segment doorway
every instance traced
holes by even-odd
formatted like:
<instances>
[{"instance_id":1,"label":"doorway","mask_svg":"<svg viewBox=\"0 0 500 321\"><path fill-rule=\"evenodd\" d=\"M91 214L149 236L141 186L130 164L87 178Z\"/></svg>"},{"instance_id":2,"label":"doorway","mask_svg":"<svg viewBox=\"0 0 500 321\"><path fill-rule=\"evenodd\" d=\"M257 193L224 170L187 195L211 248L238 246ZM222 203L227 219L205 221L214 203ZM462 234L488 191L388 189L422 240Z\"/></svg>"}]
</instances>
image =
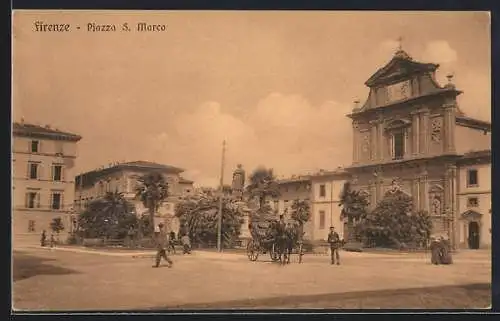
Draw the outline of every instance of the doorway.
<instances>
[{"instance_id":1,"label":"doorway","mask_svg":"<svg viewBox=\"0 0 500 321\"><path fill-rule=\"evenodd\" d=\"M468 238L469 248L472 249L479 249L480 237L479 229L479 225L478 222L470 222L468 228Z\"/></svg>"}]
</instances>

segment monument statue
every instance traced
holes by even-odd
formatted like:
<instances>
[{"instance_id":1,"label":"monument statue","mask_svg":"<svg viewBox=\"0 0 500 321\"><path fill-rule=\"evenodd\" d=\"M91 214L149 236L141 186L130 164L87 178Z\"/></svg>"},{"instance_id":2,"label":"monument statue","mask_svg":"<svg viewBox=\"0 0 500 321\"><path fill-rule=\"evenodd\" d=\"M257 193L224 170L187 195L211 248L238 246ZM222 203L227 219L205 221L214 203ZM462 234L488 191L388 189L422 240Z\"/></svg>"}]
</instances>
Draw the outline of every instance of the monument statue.
<instances>
[{"instance_id":1,"label":"monument statue","mask_svg":"<svg viewBox=\"0 0 500 321\"><path fill-rule=\"evenodd\" d=\"M241 198L243 196L243 192L245 181L245 172L243 169L241 164L237 164L237 168L233 173L232 186L233 193L237 198Z\"/></svg>"}]
</instances>

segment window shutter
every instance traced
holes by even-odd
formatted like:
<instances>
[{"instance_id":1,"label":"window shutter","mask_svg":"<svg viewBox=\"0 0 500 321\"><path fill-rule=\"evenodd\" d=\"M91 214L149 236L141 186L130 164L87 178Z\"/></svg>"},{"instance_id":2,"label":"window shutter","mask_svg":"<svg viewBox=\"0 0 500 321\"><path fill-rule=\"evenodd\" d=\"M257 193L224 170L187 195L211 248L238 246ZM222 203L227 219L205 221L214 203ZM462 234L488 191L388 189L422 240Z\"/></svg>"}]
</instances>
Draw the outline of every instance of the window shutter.
<instances>
[{"instance_id":1,"label":"window shutter","mask_svg":"<svg viewBox=\"0 0 500 321\"><path fill-rule=\"evenodd\" d=\"M36 195L35 206L38 208L40 208L40 192L37 192Z\"/></svg>"},{"instance_id":2,"label":"window shutter","mask_svg":"<svg viewBox=\"0 0 500 321\"><path fill-rule=\"evenodd\" d=\"M29 204L29 195L28 191L25 195L25 208L28 208Z\"/></svg>"},{"instance_id":3,"label":"window shutter","mask_svg":"<svg viewBox=\"0 0 500 321\"><path fill-rule=\"evenodd\" d=\"M53 199L54 193L51 192L50 194L49 203L49 209L53 209Z\"/></svg>"},{"instance_id":4,"label":"window shutter","mask_svg":"<svg viewBox=\"0 0 500 321\"><path fill-rule=\"evenodd\" d=\"M29 179L30 177L30 171L31 167L30 169L31 165L30 167L31 164L28 162L27 166L26 177L27 178Z\"/></svg>"},{"instance_id":5,"label":"window shutter","mask_svg":"<svg viewBox=\"0 0 500 321\"><path fill-rule=\"evenodd\" d=\"M42 171L42 164L37 164L36 177L37 179L41 179L43 178Z\"/></svg>"},{"instance_id":6,"label":"window shutter","mask_svg":"<svg viewBox=\"0 0 500 321\"><path fill-rule=\"evenodd\" d=\"M64 177L65 171L64 165L63 167L61 164L60 176L61 175L60 179L61 181L65 181Z\"/></svg>"},{"instance_id":7,"label":"window shutter","mask_svg":"<svg viewBox=\"0 0 500 321\"><path fill-rule=\"evenodd\" d=\"M64 209L64 195L62 192L60 195L60 209Z\"/></svg>"}]
</instances>

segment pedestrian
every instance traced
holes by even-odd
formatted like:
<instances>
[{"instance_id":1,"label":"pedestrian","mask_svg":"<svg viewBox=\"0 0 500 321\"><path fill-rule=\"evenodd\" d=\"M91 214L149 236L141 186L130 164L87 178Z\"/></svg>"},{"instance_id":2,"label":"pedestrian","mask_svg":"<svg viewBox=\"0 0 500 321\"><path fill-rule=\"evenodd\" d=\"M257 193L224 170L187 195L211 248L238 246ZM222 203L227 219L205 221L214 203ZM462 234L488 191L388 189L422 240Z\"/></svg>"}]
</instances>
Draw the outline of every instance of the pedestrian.
<instances>
[{"instance_id":1,"label":"pedestrian","mask_svg":"<svg viewBox=\"0 0 500 321\"><path fill-rule=\"evenodd\" d=\"M50 248L53 248L55 245L55 238L53 233L51 233L50 238Z\"/></svg>"},{"instance_id":2,"label":"pedestrian","mask_svg":"<svg viewBox=\"0 0 500 321\"><path fill-rule=\"evenodd\" d=\"M183 235L181 240L183 245L183 254L191 254L191 245L189 236L187 233Z\"/></svg>"},{"instance_id":3,"label":"pedestrian","mask_svg":"<svg viewBox=\"0 0 500 321\"><path fill-rule=\"evenodd\" d=\"M45 247L46 243L47 235L46 237L46 232L47 231L43 230L41 236L41 241L40 239L41 247Z\"/></svg>"},{"instance_id":4,"label":"pedestrian","mask_svg":"<svg viewBox=\"0 0 500 321\"><path fill-rule=\"evenodd\" d=\"M175 232L171 231L169 234L169 250L174 254L176 254L175 248L176 238Z\"/></svg>"},{"instance_id":5,"label":"pedestrian","mask_svg":"<svg viewBox=\"0 0 500 321\"><path fill-rule=\"evenodd\" d=\"M167 244L168 240L168 236L165 230L164 231L164 226L161 222L158 226L158 233L156 233L157 252L155 265L152 267L159 267L162 257L166 262L167 260L168 266L169 268L173 266L173 261L167 256L166 249Z\"/></svg>"},{"instance_id":6,"label":"pedestrian","mask_svg":"<svg viewBox=\"0 0 500 321\"><path fill-rule=\"evenodd\" d=\"M134 247L135 245L134 239L135 233L134 227L132 226L130 226L127 235L128 233L128 243L129 247Z\"/></svg>"},{"instance_id":7,"label":"pedestrian","mask_svg":"<svg viewBox=\"0 0 500 321\"><path fill-rule=\"evenodd\" d=\"M328 242L330 246L331 254L331 263L332 265L336 263L338 265L340 265L339 249L341 242L339 234L336 232L333 226L330 226L330 231L328 235Z\"/></svg>"}]
</instances>

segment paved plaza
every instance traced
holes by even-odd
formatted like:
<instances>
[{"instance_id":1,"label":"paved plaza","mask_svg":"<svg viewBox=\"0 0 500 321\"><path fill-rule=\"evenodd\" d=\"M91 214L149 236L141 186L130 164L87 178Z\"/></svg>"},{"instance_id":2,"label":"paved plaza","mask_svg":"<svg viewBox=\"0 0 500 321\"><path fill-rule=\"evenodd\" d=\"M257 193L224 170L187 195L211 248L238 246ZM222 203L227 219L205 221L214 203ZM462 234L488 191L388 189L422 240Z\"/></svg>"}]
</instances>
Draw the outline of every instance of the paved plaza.
<instances>
[{"instance_id":1,"label":"paved plaza","mask_svg":"<svg viewBox=\"0 0 500 321\"><path fill-rule=\"evenodd\" d=\"M381 254L341 252L342 266L328 265L328 255L305 255L303 264L295 263L285 266L270 262L265 254L255 262L251 262L242 254L199 252L184 256L180 255L173 256L175 263L173 268L152 268L153 260L152 251L101 251L73 248L59 248L51 250L27 246L14 251L13 282L13 307L18 310L126 310L180 308L232 308L236 307L255 308L310 308L396 308L389 303L376 302L377 297L390 292L401 298L408 295L408 306L396 306L400 308L429 308L421 294L418 300L410 299L413 290L427 288L419 292L441 291L439 296L458 288L453 300L435 308L486 308L491 300L488 287L491 282L491 254L487 251L461 251L454 256L455 265L447 266L435 266L430 264L429 254L421 253L403 254Z\"/></svg>"}]
</instances>

